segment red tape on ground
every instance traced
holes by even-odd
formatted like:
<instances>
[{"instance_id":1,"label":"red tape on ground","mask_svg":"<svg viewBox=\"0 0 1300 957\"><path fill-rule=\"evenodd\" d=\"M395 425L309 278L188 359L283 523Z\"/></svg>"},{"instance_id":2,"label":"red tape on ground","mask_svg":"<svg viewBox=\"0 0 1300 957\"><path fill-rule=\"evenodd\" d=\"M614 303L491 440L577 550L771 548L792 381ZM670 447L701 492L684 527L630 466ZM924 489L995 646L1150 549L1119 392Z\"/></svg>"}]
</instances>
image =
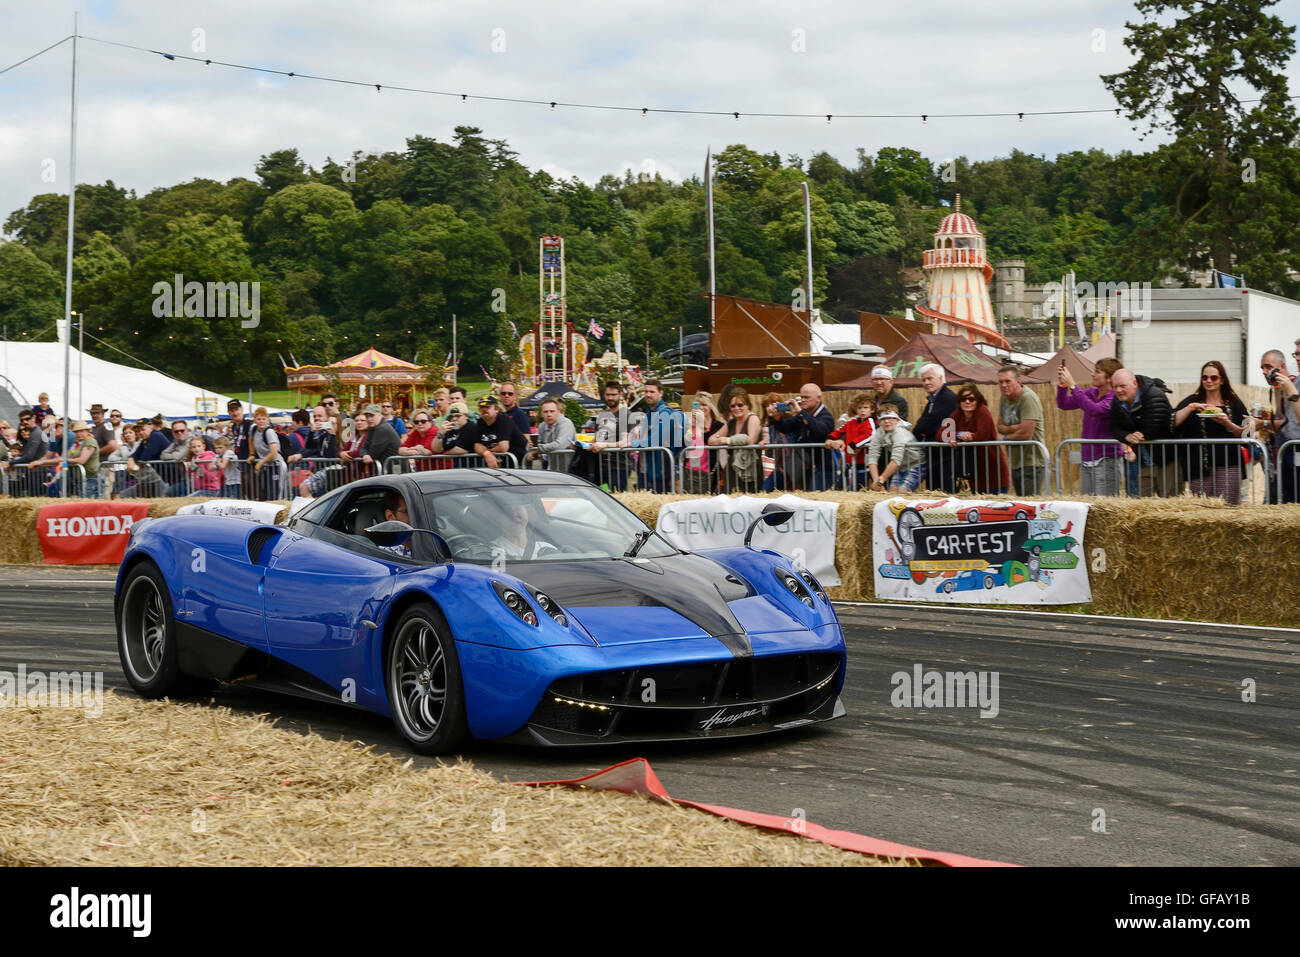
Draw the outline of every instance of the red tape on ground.
<instances>
[{"instance_id":1,"label":"red tape on ground","mask_svg":"<svg viewBox=\"0 0 1300 957\"><path fill-rule=\"evenodd\" d=\"M535 782L519 782L523 786L537 786L558 785L643 794L665 801L692 807L705 812L752 826L795 834L843 849L874 856L897 859L915 859L924 865L939 866L1015 866L1001 862L978 859L956 854L932 851L889 842L846 831L833 830L802 820L672 798L662 784L646 759L634 758L590 775L575 779Z\"/></svg>"}]
</instances>

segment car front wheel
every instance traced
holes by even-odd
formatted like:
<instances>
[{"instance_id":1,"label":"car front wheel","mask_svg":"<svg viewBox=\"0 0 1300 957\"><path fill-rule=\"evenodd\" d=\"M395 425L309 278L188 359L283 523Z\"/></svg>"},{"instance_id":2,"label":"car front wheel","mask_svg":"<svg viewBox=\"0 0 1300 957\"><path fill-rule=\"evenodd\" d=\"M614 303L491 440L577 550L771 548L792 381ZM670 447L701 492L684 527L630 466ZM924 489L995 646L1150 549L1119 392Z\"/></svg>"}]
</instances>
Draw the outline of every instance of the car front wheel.
<instances>
[{"instance_id":1,"label":"car front wheel","mask_svg":"<svg viewBox=\"0 0 1300 957\"><path fill-rule=\"evenodd\" d=\"M423 754L440 754L456 749L467 737L464 695L458 659L450 632L440 613L432 605L422 604L408 609L397 622L387 656L386 672L388 693L394 724L413 750Z\"/></svg>"}]
</instances>

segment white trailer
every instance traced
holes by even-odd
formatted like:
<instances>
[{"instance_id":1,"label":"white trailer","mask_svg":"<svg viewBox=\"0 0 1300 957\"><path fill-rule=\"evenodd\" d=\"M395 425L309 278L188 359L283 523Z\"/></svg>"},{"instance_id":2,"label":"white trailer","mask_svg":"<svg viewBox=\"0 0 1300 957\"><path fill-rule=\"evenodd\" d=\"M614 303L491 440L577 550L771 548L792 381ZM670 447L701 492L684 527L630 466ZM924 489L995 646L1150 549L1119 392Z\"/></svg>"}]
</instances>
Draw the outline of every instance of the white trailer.
<instances>
[{"instance_id":1,"label":"white trailer","mask_svg":"<svg viewBox=\"0 0 1300 957\"><path fill-rule=\"evenodd\" d=\"M1168 383L1196 383L1204 363L1214 358L1223 363L1232 383L1258 385L1260 355L1271 349L1279 349L1290 359L1296 339L1300 337L1300 302L1251 289L1225 288L1158 288L1130 297L1116 326L1118 359L1135 373L1161 378Z\"/></svg>"}]
</instances>

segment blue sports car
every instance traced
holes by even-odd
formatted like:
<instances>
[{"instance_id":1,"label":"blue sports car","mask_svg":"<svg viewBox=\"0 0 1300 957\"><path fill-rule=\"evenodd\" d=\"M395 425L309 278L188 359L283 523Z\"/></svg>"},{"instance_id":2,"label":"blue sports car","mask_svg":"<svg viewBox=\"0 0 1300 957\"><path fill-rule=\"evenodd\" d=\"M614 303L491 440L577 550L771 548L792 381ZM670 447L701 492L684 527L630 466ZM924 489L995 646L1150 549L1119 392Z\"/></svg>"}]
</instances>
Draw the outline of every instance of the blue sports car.
<instances>
[{"instance_id":1,"label":"blue sports car","mask_svg":"<svg viewBox=\"0 0 1300 957\"><path fill-rule=\"evenodd\" d=\"M613 498L579 478L559 472L457 469L361 480L314 500L281 527L216 516L175 516L136 523L118 575L115 606L119 650L127 682L145 697L175 696L236 680L387 715L414 750L430 754L456 750L472 736L554 746L752 735L801 726L843 715L839 695L845 676L845 641L835 612L817 578L775 552L740 546L693 554L671 546ZM792 514L771 504L757 520L775 526Z\"/></svg>"}]
</instances>

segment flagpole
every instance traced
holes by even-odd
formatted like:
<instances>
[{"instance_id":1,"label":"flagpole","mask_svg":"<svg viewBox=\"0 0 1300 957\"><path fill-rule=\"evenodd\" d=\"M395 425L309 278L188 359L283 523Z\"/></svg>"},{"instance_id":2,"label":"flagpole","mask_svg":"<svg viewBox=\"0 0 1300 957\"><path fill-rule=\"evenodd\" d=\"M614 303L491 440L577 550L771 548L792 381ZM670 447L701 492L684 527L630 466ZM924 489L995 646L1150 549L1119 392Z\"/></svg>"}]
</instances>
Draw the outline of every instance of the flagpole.
<instances>
[{"instance_id":1,"label":"flagpole","mask_svg":"<svg viewBox=\"0 0 1300 957\"><path fill-rule=\"evenodd\" d=\"M705 175L707 210L706 215L708 238L709 276L709 307L710 329L711 335L715 330L716 269L715 254L713 200L711 169L711 145L706 152L706 160Z\"/></svg>"},{"instance_id":2,"label":"flagpole","mask_svg":"<svg viewBox=\"0 0 1300 957\"><path fill-rule=\"evenodd\" d=\"M452 321L453 348L452 351L452 382L453 388L457 383L458 366L457 351L457 317L453 312Z\"/></svg>"},{"instance_id":3,"label":"flagpole","mask_svg":"<svg viewBox=\"0 0 1300 957\"><path fill-rule=\"evenodd\" d=\"M72 437L70 411L70 328L72 296L73 255L75 218L76 152L77 112L76 107L77 85L77 43L79 31L79 12L74 12L74 22L72 55L69 166L69 187L65 277L64 340L65 349L64 364L64 423L62 483L61 495L66 499L70 495L69 458L69 449Z\"/></svg>"},{"instance_id":4,"label":"flagpole","mask_svg":"<svg viewBox=\"0 0 1300 957\"><path fill-rule=\"evenodd\" d=\"M805 224L806 264L806 290L808 321L810 329L813 316L813 274L811 232L810 192L806 179L802 184L802 189L804 201Z\"/></svg>"}]
</instances>

